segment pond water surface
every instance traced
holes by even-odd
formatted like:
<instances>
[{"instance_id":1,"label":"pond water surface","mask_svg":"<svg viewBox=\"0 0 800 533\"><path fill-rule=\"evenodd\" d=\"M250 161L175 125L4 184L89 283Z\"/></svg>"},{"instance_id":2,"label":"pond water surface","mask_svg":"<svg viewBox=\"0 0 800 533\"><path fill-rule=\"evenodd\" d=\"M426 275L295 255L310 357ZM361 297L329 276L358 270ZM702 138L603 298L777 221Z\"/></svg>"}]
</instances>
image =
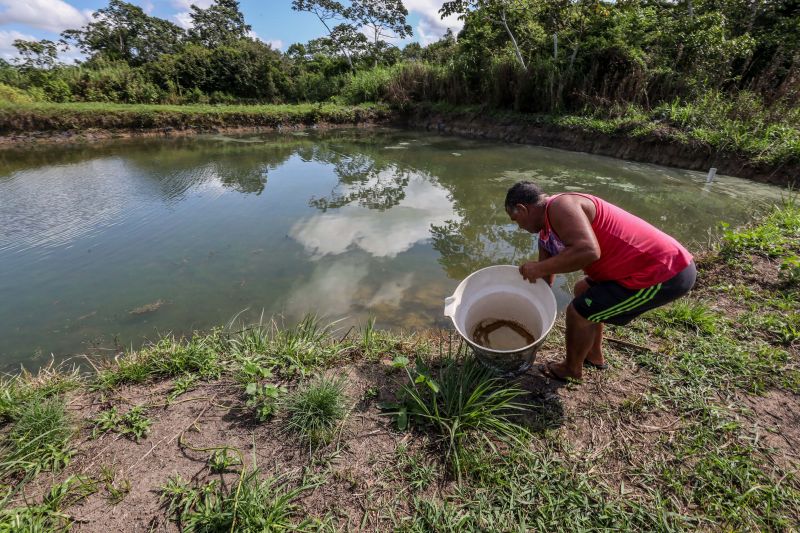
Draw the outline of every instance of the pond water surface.
<instances>
[{"instance_id":1,"label":"pond water surface","mask_svg":"<svg viewBox=\"0 0 800 533\"><path fill-rule=\"evenodd\" d=\"M506 189L521 178L537 181L549 192L584 191L604 197L665 230L696 250L720 222L743 223L756 207L780 198L781 189L723 176L708 186L704 174L545 148L446 137L410 131L381 129L296 132L235 137L212 135L187 138L120 140L97 145L6 150L0 153L0 366L38 366L50 359L133 346L170 331L181 334L226 323L239 312L241 321L281 314L288 323L310 312L355 324L374 316L380 328L420 328L447 324L442 317L443 300L465 276L485 265L521 262L535 255L535 239L509 223L502 206ZM561 305L568 301L566 278L557 281Z\"/></svg>"}]
</instances>

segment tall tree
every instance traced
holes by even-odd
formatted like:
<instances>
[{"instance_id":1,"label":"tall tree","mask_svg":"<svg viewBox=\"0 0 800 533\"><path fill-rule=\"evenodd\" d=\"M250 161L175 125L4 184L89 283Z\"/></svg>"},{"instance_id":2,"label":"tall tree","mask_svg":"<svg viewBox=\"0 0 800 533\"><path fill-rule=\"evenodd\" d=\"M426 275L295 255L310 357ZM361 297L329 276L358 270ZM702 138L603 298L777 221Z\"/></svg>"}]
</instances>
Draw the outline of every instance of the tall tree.
<instances>
[{"instance_id":1,"label":"tall tree","mask_svg":"<svg viewBox=\"0 0 800 533\"><path fill-rule=\"evenodd\" d=\"M161 54L176 52L185 33L180 27L168 21L147 15L140 7L120 0L111 0L106 8L97 10L92 16L94 20L80 29L70 29L63 32L62 37L76 42L78 46L85 54L93 56L101 55L109 60L123 60L135 66L156 60Z\"/></svg>"},{"instance_id":2,"label":"tall tree","mask_svg":"<svg viewBox=\"0 0 800 533\"><path fill-rule=\"evenodd\" d=\"M333 28L330 26L333 22L347 20L347 10L340 2L333 0L292 0L292 9L299 12L307 12L315 15L327 30L331 40L346 59L351 71L355 70L353 65L352 54L349 52L345 42L338 40L340 36L352 33L340 24Z\"/></svg>"},{"instance_id":3,"label":"tall tree","mask_svg":"<svg viewBox=\"0 0 800 533\"><path fill-rule=\"evenodd\" d=\"M41 69L49 69L53 67L57 60L58 48L57 43L47 40L26 40L18 39L13 42L13 46L17 49L20 57L14 61L22 70Z\"/></svg>"},{"instance_id":4,"label":"tall tree","mask_svg":"<svg viewBox=\"0 0 800 533\"><path fill-rule=\"evenodd\" d=\"M531 2L523 0L449 0L444 2L439 12L443 18L455 14L464 19L469 11L478 10L492 22L501 26L508 36L512 44L516 59L523 68L528 68L522 53L516 33L512 28L509 18L516 13L530 8Z\"/></svg>"},{"instance_id":5,"label":"tall tree","mask_svg":"<svg viewBox=\"0 0 800 533\"><path fill-rule=\"evenodd\" d=\"M401 0L352 0L351 7L345 12L355 23L359 27L368 29L372 35L371 45L376 67L381 49L386 47L386 38L396 38L401 39L412 35L412 28L406 21L408 12Z\"/></svg>"},{"instance_id":6,"label":"tall tree","mask_svg":"<svg viewBox=\"0 0 800 533\"><path fill-rule=\"evenodd\" d=\"M237 0L216 0L213 4L204 10L192 4L190 16L192 22L192 27L188 33L191 40L207 47L214 47L229 43L246 37L251 30L251 26L246 24Z\"/></svg>"}]
</instances>

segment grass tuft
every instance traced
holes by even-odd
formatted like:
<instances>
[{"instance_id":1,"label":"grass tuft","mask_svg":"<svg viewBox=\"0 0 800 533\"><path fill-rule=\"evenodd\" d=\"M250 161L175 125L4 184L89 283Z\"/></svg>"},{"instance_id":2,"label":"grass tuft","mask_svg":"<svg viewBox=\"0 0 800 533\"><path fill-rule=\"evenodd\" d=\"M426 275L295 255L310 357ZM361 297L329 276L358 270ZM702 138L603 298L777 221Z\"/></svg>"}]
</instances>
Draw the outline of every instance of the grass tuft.
<instances>
[{"instance_id":1,"label":"grass tuft","mask_svg":"<svg viewBox=\"0 0 800 533\"><path fill-rule=\"evenodd\" d=\"M176 522L182 531L226 532L237 531L244 533L294 531L307 527L311 521L307 519L298 521L294 518L299 514L299 507L295 502L310 486L302 486L292 489L279 478L261 479L258 469L243 474L238 483L232 490L227 490L216 480L200 486L192 486L179 476L172 477L160 491L168 513Z\"/></svg>"},{"instance_id":2,"label":"grass tuft","mask_svg":"<svg viewBox=\"0 0 800 533\"><path fill-rule=\"evenodd\" d=\"M347 413L346 398L344 389L345 383L342 378L332 378L323 376L292 392L283 403L282 408L287 415L286 424L287 429L297 434L305 441L314 446L324 444L330 441L334 435L337 428Z\"/></svg>"},{"instance_id":3,"label":"grass tuft","mask_svg":"<svg viewBox=\"0 0 800 533\"><path fill-rule=\"evenodd\" d=\"M13 474L21 474L27 477L32 477L43 471L57 471L66 465L73 453L69 442L74 430L72 423L66 409L65 401L60 397L52 397L42 401L33 401L26 403L19 413L16 421L3 441L0 451L0 478Z\"/></svg>"},{"instance_id":4,"label":"grass tuft","mask_svg":"<svg viewBox=\"0 0 800 533\"><path fill-rule=\"evenodd\" d=\"M516 401L526 393L517 387L505 383L473 358L468 358L463 361L452 359L445 360L436 373L419 360L413 372L404 364L410 383L404 385L401 391L403 402L395 406L398 425L402 430L410 423L417 423L422 427L431 429L443 438L448 455L460 477L462 450L470 438L479 438L494 447L491 438L515 442L528 431L510 420L510 415L516 411L522 411L526 407Z\"/></svg>"}]
</instances>

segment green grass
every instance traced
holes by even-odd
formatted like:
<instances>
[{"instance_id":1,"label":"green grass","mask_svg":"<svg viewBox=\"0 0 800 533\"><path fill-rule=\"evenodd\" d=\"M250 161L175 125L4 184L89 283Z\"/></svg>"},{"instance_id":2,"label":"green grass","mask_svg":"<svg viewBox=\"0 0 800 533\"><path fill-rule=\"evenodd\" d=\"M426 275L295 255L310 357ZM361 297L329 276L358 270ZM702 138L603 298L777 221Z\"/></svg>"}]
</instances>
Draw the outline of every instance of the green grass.
<instances>
[{"instance_id":1,"label":"green grass","mask_svg":"<svg viewBox=\"0 0 800 533\"><path fill-rule=\"evenodd\" d=\"M769 258L794 259L800 252L800 202L796 193L791 192L780 205L776 205L762 217L748 227L735 229L725 228L719 251L721 256L726 259L734 262L746 259L746 254L758 254Z\"/></svg>"},{"instance_id":2,"label":"green grass","mask_svg":"<svg viewBox=\"0 0 800 533\"><path fill-rule=\"evenodd\" d=\"M656 318L660 321L670 326L682 328L689 328L707 335L712 335L716 333L720 326L721 318L703 302L685 299L681 299L666 307L658 309L652 313L652 317Z\"/></svg>"},{"instance_id":3,"label":"green grass","mask_svg":"<svg viewBox=\"0 0 800 533\"><path fill-rule=\"evenodd\" d=\"M81 382L77 369L60 369L48 366L39 370L36 376L24 371L20 375L0 377L0 423L16 420L24 409L29 403L41 402L53 396L58 395L79 387Z\"/></svg>"},{"instance_id":4,"label":"green grass","mask_svg":"<svg viewBox=\"0 0 800 533\"><path fill-rule=\"evenodd\" d=\"M57 471L65 466L74 452L70 446L70 440L74 432L73 424L67 412L64 400L60 397L51 397L44 400L27 402L20 411L11 429L3 440L0 449L0 477L5 478L10 475L22 475L28 478L32 478L42 471Z\"/></svg>"},{"instance_id":5,"label":"green grass","mask_svg":"<svg viewBox=\"0 0 800 533\"><path fill-rule=\"evenodd\" d=\"M66 480L51 487L49 491L44 497L41 503L9 508L0 509L0 531L7 532L43 533L53 531L63 531L69 529L71 525L71 519L63 510L80 501L97 490L96 482L82 476L70 476Z\"/></svg>"},{"instance_id":6,"label":"green grass","mask_svg":"<svg viewBox=\"0 0 800 533\"><path fill-rule=\"evenodd\" d=\"M339 377L326 377L322 376L301 387L289 394L281 406L281 410L286 414L285 426L289 431L298 435L306 442L313 446L329 443L347 413L347 399L344 388L346 383Z\"/></svg>"},{"instance_id":7,"label":"green grass","mask_svg":"<svg viewBox=\"0 0 800 533\"><path fill-rule=\"evenodd\" d=\"M624 137L656 137L661 141L704 145L724 153L729 152L741 154L753 162L769 165L796 164L800 161L800 107L770 107L750 93L744 92L734 98L714 92L692 101L677 100L646 109L632 105L619 105L608 108L587 108L581 111L562 114L526 114L500 109L487 109L483 106L459 106L445 103L419 104L418 109L448 114L478 114L519 123L559 126L594 133Z\"/></svg>"},{"instance_id":8,"label":"green grass","mask_svg":"<svg viewBox=\"0 0 800 533\"><path fill-rule=\"evenodd\" d=\"M258 469L244 473L232 489L226 489L216 480L194 487L179 476L172 477L161 490L162 500L166 505L168 514L176 521L182 532L220 532L239 531L245 533L296 531L306 527L312 522L307 518L301 519L302 514L295 500L311 487L305 485L295 488L289 488L286 482L276 478L261 479Z\"/></svg>"},{"instance_id":9,"label":"green grass","mask_svg":"<svg viewBox=\"0 0 800 533\"><path fill-rule=\"evenodd\" d=\"M464 447L472 439L479 439L493 447L493 439L515 441L527 431L509 418L514 413L526 409L518 401L526 392L497 378L473 358L443 360L435 372L419 359L414 370L408 368L407 359L403 358L397 365L403 366L408 374L409 382L403 386L400 393L401 403L385 407L394 410L399 427L404 430L410 423L424 429L430 429L442 439L448 457L452 462L458 475L461 476L461 461Z\"/></svg>"},{"instance_id":10,"label":"green grass","mask_svg":"<svg viewBox=\"0 0 800 533\"><path fill-rule=\"evenodd\" d=\"M51 131L82 130L90 128L113 129L191 128L210 129L224 127L276 127L280 125L313 124L324 122L339 124L349 124L387 118L390 113L386 106L374 104L347 106L327 103L286 105L163 105L95 103L24 103L12 104L0 101L0 132Z\"/></svg>"},{"instance_id":11,"label":"green grass","mask_svg":"<svg viewBox=\"0 0 800 533\"><path fill-rule=\"evenodd\" d=\"M437 464L429 460L421 453L417 451L413 451L404 443L400 443L395 450L395 460L397 469L411 491L415 492L424 490L433 484L439 477L439 469Z\"/></svg>"}]
</instances>

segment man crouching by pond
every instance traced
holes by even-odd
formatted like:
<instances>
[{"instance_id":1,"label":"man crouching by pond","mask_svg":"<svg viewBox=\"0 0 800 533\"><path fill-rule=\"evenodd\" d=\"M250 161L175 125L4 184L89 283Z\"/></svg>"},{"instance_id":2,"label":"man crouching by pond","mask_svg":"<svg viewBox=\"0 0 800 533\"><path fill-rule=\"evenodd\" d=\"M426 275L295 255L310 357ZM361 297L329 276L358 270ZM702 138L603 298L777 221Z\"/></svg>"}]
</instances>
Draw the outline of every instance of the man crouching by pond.
<instances>
[{"instance_id":1,"label":"man crouching by pond","mask_svg":"<svg viewBox=\"0 0 800 533\"><path fill-rule=\"evenodd\" d=\"M541 277L551 285L556 274L583 270L586 276L574 285L574 298L566 310L566 358L563 362L545 365L542 370L545 375L562 380L581 378L583 365L603 369L607 367L602 351L603 323L625 325L642 313L670 302L688 293L696 281L696 268L690 253L673 238L641 219L598 197L579 193L565 193L548 196L534 182L522 181L509 188L505 202L505 208L510 218L526 231L539 234L539 259L520 265L520 272L527 281L534 282Z\"/></svg>"}]
</instances>

